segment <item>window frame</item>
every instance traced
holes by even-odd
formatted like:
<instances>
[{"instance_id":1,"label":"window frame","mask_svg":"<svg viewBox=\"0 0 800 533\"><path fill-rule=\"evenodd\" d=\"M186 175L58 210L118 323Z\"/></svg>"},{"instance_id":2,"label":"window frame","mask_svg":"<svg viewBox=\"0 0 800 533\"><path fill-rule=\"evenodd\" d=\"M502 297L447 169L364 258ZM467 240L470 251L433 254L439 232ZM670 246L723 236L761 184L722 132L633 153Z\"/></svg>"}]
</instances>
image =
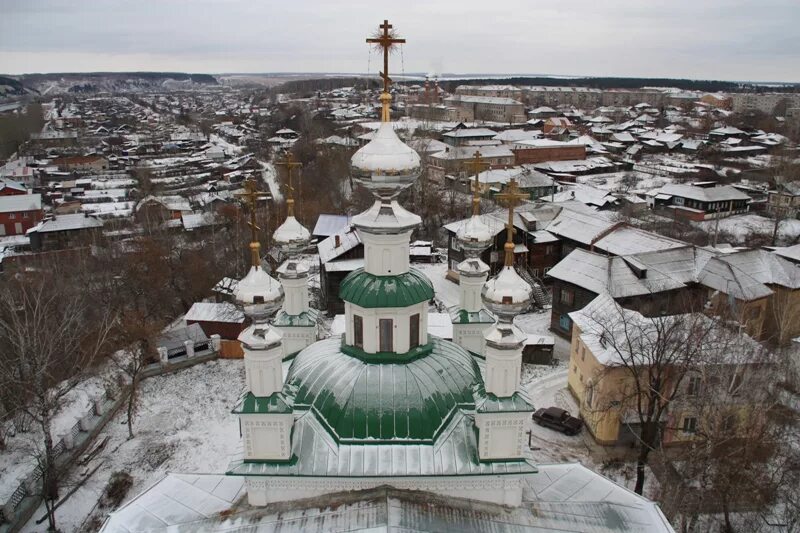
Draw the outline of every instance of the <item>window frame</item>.
<instances>
[{"instance_id":1,"label":"window frame","mask_svg":"<svg viewBox=\"0 0 800 533\"><path fill-rule=\"evenodd\" d=\"M353 315L353 346L363 349L363 341L364 337L363 332L363 318L358 315Z\"/></svg>"},{"instance_id":2,"label":"window frame","mask_svg":"<svg viewBox=\"0 0 800 533\"><path fill-rule=\"evenodd\" d=\"M379 318L378 321L378 352L393 352L394 350L393 336L394 332L394 320L390 318Z\"/></svg>"}]
</instances>

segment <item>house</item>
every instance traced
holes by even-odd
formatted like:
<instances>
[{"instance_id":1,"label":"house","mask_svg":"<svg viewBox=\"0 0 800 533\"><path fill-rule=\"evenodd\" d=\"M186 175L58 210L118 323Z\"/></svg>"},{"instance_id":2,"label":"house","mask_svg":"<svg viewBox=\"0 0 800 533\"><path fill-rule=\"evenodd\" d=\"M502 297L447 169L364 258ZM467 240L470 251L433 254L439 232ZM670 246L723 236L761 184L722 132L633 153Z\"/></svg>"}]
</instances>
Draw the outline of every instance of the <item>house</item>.
<instances>
[{"instance_id":1,"label":"house","mask_svg":"<svg viewBox=\"0 0 800 533\"><path fill-rule=\"evenodd\" d=\"M456 147L461 146L467 146L470 142L477 141L485 141L492 140L498 133L488 128L465 128L456 128L443 134L442 141L447 145Z\"/></svg>"},{"instance_id":2,"label":"house","mask_svg":"<svg viewBox=\"0 0 800 533\"><path fill-rule=\"evenodd\" d=\"M12 194L0 195L0 236L19 235L25 235L28 231L42 220L43 216L41 194L17 194L16 192Z\"/></svg>"},{"instance_id":3,"label":"house","mask_svg":"<svg viewBox=\"0 0 800 533\"><path fill-rule=\"evenodd\" d=\"M28 194L28 189L22 184L12 180L0 178L0 196L6 196L15 195Z\"/></svg>"},{"instance_id":4,"label":"house","mask_svg":"<svg viewBox=\"0 0 800 533\"><path fill-rule=\"evenodd\" d=\"M456 95L443 99L446 106L459 108L469 121L479 121L513 123L522 123L526 121L524 103L509 97L460 95Z\"/></svg>"},{"instance_id":5,"label":"house","mask_svg":"<svg viewBox=\"0 0 800 533\"><path fill-rule=\"evenodd\" d=\"M565 117L550 117L544 121L542 129L544 134L548 136L558 136L563 135L566 131L567 135L574 127L571 121Z\"/></svg>"},{"instance_id":6,"label":"house","mask_svg":"<svg viewBox=\"0 0 800 533\"><path fill-rule=\"evenodd\" d=\"M159 351L164 351L168 360L180 357L185 357L200 351L206 351L212 349L212 344L209 338L205 334L199 324L192 324L187 326L166 331L158 338L156 344Z\"/></svg>"},{"instance_id":7,"label":"house","mask_svg":"<svg viewBox=\"0 0 800 533\"><path fill-rule=\"evenodd\" d=\"M800 206L800 181L793 181L780 184L775 189L768 192L767 205L767 211L772 214L781 218L792 217L796 217Z\"/></svg>"},{"instance_id":8,"label":"house","mask_svg":"<svg viewBox=\"0 0 800 533\"><path fill-rule=\"evenodd\" d=\"M135 217L138 222L148 225L152 224L157 225L171 219L179 221L184 214L190 214L192 211L190 200L177 195L161 196L153 196L151 195L141 199L136 205L134 212Z\"/></svg>"},{"instance_id":9,"label":"house","mask_svg":"<svg viewBox=\"0 0 800 533\"><path fill-rule=\"evenodd\" d=\"M512 149L515 159L515 163L519 165L524 164L540 163L547 161L559 161L582 160L586 158L586 145L582 144L576 144L548 139L529 139L517 141L513 144Z\"/></svg>"},{"instance_id":10,"label":"house","mask_svg":"<svg viewBox=\"0 0 800 533\"><path fill-rule=\"evenodd\" d=\"M348 215L320 214L312 232L312 237L319 239L323 239L339 233L343 233L349 228L352 217Z\"/></svg>"},{"instance_id":11,"label":"house","mask_svg":"<svg viewBox=\"0 0 800 533\"><path fill-rule=\"evenodd\" d=\"M568 388L576 400L587 429L599 445L635 444L641 433L640 421L637 411L637 402L642 397L634 393L636 382L647 374L652 357L636 350L642 337L643 352L647 352L647 338L655 338L668 345L684 342L702 343L702 355L686 375L681 368L674 374L684 378L679 382L665 384L664 391L676 386L684 387L662 421L661 433L664 446L691 442L704 425L711 422L695 411L689 399L693 396L719 388L712 396L720 403L719 408L734 417L730 428L733 433L741 420L749 415L748 406L737 400L734 388L746 386L747 379L757 374L760 369L761 346L748 336L732 333L715 325L705 315L674 315L656 320L622 307L609 295L603 293L581 310L569 313L573 323L568 374ZM699 329L706 333L701 340L693 340L691 335ZM637 361L641 378L637 378L632 361ZM664 374L669 380L669 369L664 369Z\"/></svg>"},{"instance_id":12,"label":"house","mask_svg":"<svg viewBox=\"0 0 800 533\"><path fill-rule=\"evenodd\" d=\"M518 208L514 215L515 232L513 238L515 245L514 254L516 266L535 279L543 277L551 267L557 263L562 255L559 239L544 229L561 208L537 207L531 204ZM505 225L507 221L507 211L502 209L481 216L483 221L495 234L492 246L482 253L481 258L494 272L501 266L503 259L502 251L507 237ZM456 281L459 275L457 265L466 258L456 236L457 232L470 219L464 219L444 225L448 235L448 270L447 277Z\"/></svg>"},{"instance_id":13,"label":"house","mask_svg":"<svg viewBox=\"0 0 800 533\"><path fill-rule=\"evenodd\" d=\"M429 163L428 170L428 175L431 180L442 182L446 174L459 173L467 176L468 163L473 160L476 152L480 153L482 160L492 168L500 168L514 165L515 159L514 154L507 146L460 146L456 147L449 147L444 151L432 154L428 158Z\"/></svg>"},{"instance_id":14,"label":"house","mask_svg":"<svg viewBox=\"0 0 800 533\"><path fill-rule=\"evenodd\" d=\"M337 233L319 242L317 246L320 264L320 287L325 308L332 314L339 314L344 312L344 303L339 296L339 288L341 283L349 273L364 266L364 248L357 231L349 225L346 230Z\"/></svg>"},{"instance_id":15,"label":"house","mask_svg":"<svg viewBox=\"0 0 800 533\"><path fill-rule=\"evenodd\" d=\"M676 216L692 220L699 221L745 213L749 211L752 198L734 187L726 185L722 186L701 186L685 184L667 184L662 187L647 192L647 198L648 206L652 208L663 207L673 210Z\"/></svg>"},{"instance_id":16,"label":"house","mask_svg":"<svg viewBox=\"0 0 800 533\"><path fill-rule=\"evenodd\" d=\"M769 339L782 344L800 333L800 269L788 261L765 250L750 250L724 254L702 248L687 245L619 256L605 256L591 251L576 249L551 269L547 275L553 280L551 330L565 337L570 337L572 324L569 314L582 308L600 294L608 294L621 306L648 316L667 315L702 309L709 313L726 316L738 322L746 333L757 340Z\"/></svg>"},{"instance_id":17,"label":"house","mask_svg":"<svg viewBox=\"0 0 800 533\"><path fill-rule=\"evenodd\" d=\"M51 215L27 231L33 251L46 251L59 250L83 246L95 243L100 239L103 222L97 218L84 213L79 214Z\"/></svg>"},{"instance_id":18,"label":"house","mask_svg":"<svg viewBox=\"0 0 800 533\"><path fill-rule=\"evenodd\" d=\"M186 314L184 318L187 325L198 324L209 339L213 335L219 335L221 339L236 340L245 326L245 317L242 311L231 303L225 302L221 303L209 302L195 302Z\"/></svg>"},{"instance_id":19,"label":"house","mask_svg":"<svg viewBox=\"0 0 800 533\"><path fill-rule=\"evenodd\" d=\"M105 157L97 155L90 155L88 156L72 156L56 158L51 163L58 168L63 171L96 172L106 170L110 167Z\"/></svg>"}]
</instances>

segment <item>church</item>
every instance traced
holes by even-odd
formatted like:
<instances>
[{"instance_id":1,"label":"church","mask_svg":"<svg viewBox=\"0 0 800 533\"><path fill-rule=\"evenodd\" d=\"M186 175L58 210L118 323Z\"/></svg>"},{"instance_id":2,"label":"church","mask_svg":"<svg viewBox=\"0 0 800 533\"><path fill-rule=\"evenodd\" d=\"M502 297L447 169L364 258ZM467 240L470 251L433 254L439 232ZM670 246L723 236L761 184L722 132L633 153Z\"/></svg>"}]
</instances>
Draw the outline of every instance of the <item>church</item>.
<instances>
[{"instance_id":1,"label":"church","mask_svg":"<svg viewBox=\"0 0 800 533\"><path fill-rule=\"evenodd\" d=\"M367 41L384 49L381 123L373 139L354 154L351 161L352 177L374 195L374 205L351 219L364 247L364 267L350 273L339 286L345 317L345 334L318 340L317 312L309 307L309 266L298 256L312 236L294 217L290 183L286 220L272 235L285 260L272 277L262 269L259 243L254 233L251 245L252 267L236 288L234 296L252 322L239 336L245 358L246 389L232 411L239 421L243 449L221 475L172 474L112 514L102 531L391 531L673 531L656 504L577 464L535 465L526 454L526 432L534 407L520 388L524 334L512 321L530 303L533 290L513 268L513 212L522 197L513 179L498 198L509 207L504 266L493 278L480 256L492 243L496 233L481 221L477 188L473 201L473 215L456 236L467 257L458 265L460 301L451 311L453 342L428 334L428 309L435 292L429 278L409 265L410 237L422 220L398 203L399 193L414 184L421 172L420 156L397 137L390 116L391 93L388 66L390 48L402 43L385 20L379 35ZM296 162L286 161L290 181ZM256 196L255 183L248 183L248 195Z\"/></svg>"}]
</instances>

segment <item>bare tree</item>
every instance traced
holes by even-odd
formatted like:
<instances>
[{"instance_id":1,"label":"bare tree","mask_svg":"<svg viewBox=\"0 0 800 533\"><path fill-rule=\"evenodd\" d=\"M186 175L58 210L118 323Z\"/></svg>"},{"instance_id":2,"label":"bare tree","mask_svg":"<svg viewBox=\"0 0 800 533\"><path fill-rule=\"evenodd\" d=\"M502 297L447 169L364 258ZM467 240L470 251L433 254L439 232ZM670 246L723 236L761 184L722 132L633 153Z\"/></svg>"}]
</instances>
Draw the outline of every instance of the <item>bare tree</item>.
<instances>
[{"instance_id":1,"label":"bare tree","mask_svg":"<svg viewBox=\"0 0 800 533\"><path fill-rule=\"evenodd\" d=\"M21 399L19 408L39 426L42 435L41 452L38 459L42 474L42 494L47 511L50 531L56 529L54 507L57 500L62 473L57 464L52 426L54 418L63 406L66 397L84 378L107 347L109 331L113 323L113 316L108 308L95 305L81 288L68 283L53 283L53 276L59 276L58 272L48 271L47 275L35 274L11 280L0 288L0 377L10 392Z\"/></svg>"},{"instance_id":2,"label":"bare tree","mask_svg":"<svg viewBox=\"0 0 800 533\"><path fill-rule=\"evenodd\" d=\"M617 379L621 375L624 384L619 392L619 403L625 419L634 421L629 426L636 439L637 453L635 493L643 493L648 462L652 452L660 447L663 432L670 406L679 397L683 380L689 371L701 364L708 337L718 326L716 321L698 313L689 313L669 316L645 317L637 312L624 309L609 298L607 305L591 306L581 331L593 335L608 358L607 375L597 376L596 380Z\"/></svg>"}]
</instances>

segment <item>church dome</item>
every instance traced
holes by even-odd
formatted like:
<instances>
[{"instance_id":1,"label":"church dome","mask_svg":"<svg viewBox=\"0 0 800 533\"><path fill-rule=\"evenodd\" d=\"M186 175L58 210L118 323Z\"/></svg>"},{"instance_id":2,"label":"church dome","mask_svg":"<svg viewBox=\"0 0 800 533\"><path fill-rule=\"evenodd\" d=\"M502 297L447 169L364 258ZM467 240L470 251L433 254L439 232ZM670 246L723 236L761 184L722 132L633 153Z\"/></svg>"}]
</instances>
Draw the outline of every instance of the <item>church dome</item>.
<instances>
[{"instance_id":1,"label":"church dome","mask_svg":"<svg viewBox=\"0 0 800 533\"><path fill-rule=\"evenodd\" d=\"M282 225L277 228L273 234L273 239L276 246L285 254L293 254L302 252L308 247L311 237L310 233L295 217L290 215L286 219Z\"/></svg>"},{"instance_id":2,"label":"church dome","mask_svg":"<svg viewBox=\"0 0 800 533\"><path fill-rule=\"evenodd\" d=\"M245 313L257 315L270 315L279 309L284 299L284 292L280 283L269 275L260 267L253 266L245 277L239 281L234 291L234 299L245 306Z\"/></svg>"},{"instance_id":3,"label":"church dome","mask_svg":"<svg viewBox=\"0 0 800 533\"><path fill-rule=\"evenodd\" d=\"M340 286L340 298L344 301L366 308L408 307L423 302L431 300L434 296L434 291L432 283L426 276L416 269L411 269L407 272L398 275L380 276L368 273L363 268L359 268L348 275L342 282Z\"/></svg>"},{"instance_id":4,"label":"church dome","mask_svg":"<svg viewBox=\"0 0 800 533\"><path fill-rule=\"evenodd\" d=\"M421 171L419 155L411 148L400 140L391 123L385 122L380 125L371 141L356 152L351 158L351 168L353 176L356 180L378 196L384 198L392 198L413 183L419 175Z\"/></svg>"},{"instance_id":5,"label":"church dome","mask_svg":"<svg viewBox=\"0 0 800 533\"><path fill-rule=\"evenodd\" d=\"M491 229L482 219L479 215L473 215L460 227L456 233L456 237L459 243L468 255L473 256L477 256L489 247L492 243L495 234L493 233Z\"/></svg>"},{"instance_id":6,"label":"church dome","mask_svg":"<svg viewBox=\"0 0 800 533\"><path fill-rule=\"evenodd\" d=\"M513 266L505 266L498 275L486 282L482 292L482 297L487 308L502 317L511 318L525 310L532 300L533 289L516 271Z\"/></svg>"},{"instance_id":7,"label":"church dome","mask_svg":"<svg viewBox=\"0 0 800 533\"><path fill-rule=\"evenodd\" d=\"M345 353L339 337L317 342L300 352L293 361L283 391L284 395L291 398L296 409L311 409L320 421L340 443L377 442L432 442L447 424L455 411L461 407L474 408L477 394L482 397L483 384L479 368L469 353L454 343L430 336L430 350L416 359L400 363L368 363Z\"/></svg>"}]
</instances>

